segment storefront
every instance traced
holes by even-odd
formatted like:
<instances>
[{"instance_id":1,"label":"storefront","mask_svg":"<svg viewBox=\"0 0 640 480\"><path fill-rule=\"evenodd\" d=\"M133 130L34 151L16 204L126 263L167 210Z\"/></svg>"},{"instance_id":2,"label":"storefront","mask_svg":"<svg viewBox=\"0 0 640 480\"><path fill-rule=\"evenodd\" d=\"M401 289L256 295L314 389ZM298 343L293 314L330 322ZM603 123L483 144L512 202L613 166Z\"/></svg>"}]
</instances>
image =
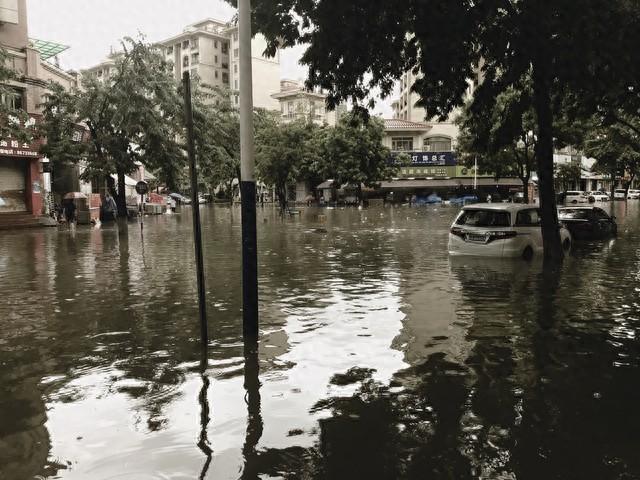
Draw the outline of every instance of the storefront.
<instances>
[{"instance_id":1,"label":"storefront","mask_svg":"<svg viewBox=\"0 0 640 480\"><path fill-rule=\"evenodd\" d=\"M42 212L42 184L40 168L40 156L36 148L26 144L22 144L14 140L0 140L0 215L24 213L39 216Z\"/></svg>"}]
</instances>

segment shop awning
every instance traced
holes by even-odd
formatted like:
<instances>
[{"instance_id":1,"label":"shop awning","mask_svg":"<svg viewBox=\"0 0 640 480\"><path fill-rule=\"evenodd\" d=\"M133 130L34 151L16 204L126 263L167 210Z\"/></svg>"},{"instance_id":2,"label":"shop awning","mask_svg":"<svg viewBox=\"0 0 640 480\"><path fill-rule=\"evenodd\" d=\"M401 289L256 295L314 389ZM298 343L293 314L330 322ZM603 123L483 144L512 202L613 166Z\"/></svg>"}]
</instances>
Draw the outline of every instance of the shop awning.
<instances>
[{"instance_id":1,"label":"shop awning","mask_svg":"<svg viewBox=\"0 0 640 480\"><path fill-rule=\"evenodd\" d=\"M456 188L461 186L466 187L473 187L474 182L473 178L449 178L447 179L403 179L381 182L380 187L383 189L389 189L410 188L414 189L425 188ZM477 187L497 186L512 187L522 187L522 183L520 179L514 178L505 178L501 179L497 182L491 178L477 178Z\"/></svg>"},{"instance_id":2,"label":"shop awning","mask_svg":"<svg viewBox=\"0 0 640 480\"><path fill-rule=\"evenodd\" d=\"M31 44L40 54L42 60L46 60L59 54L68 49L69 47L65 45L54 42L42 40L32 38L28 40L30 40Z\"/></svg>"}]
</instances>

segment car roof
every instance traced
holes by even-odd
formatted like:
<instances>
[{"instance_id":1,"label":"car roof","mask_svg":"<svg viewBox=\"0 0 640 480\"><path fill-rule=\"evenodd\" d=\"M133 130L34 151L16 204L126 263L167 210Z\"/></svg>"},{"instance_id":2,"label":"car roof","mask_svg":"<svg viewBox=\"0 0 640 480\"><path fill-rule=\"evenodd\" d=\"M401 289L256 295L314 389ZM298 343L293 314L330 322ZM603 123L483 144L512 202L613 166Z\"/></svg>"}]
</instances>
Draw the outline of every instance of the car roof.
<instances>
[{"instance_id":1,"label":"car roof","mask_svg":"<svg viewBox=\"0 0 640 480\"><path fill-rule=\"evenodd\" d=\"M463 210L476 210L481 209L486 210L509 211L516 211L534 208L539 208L539 205L533 204L504 203L503 203L476 203L478 204L467 205L463 207Z\"/></svg>"}]
</instances>

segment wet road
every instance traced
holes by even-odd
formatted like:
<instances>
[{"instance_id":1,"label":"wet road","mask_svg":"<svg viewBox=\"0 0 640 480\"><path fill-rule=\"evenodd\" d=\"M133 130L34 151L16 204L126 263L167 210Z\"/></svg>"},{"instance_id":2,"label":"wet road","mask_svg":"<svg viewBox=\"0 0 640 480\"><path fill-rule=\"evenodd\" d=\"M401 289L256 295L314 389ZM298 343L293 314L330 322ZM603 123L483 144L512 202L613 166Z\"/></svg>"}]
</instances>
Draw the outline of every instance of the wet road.
<instances>
[{"instance_id":1,"label":"wet road","mask_svg":"<svg viewBox=\"0 0 640 480\"><path fill-rule=\"evenodd\" d=\"M241 344L240 217L238 209L206 207L203 212L211 348L207 365L200 363L190 215L146 218L143 240L138 227L69 231L50 229L0 234L0 479L253 479L257 478L350 479L631 479L640 478L640 202L616 205L620 238L577 248L557 275L548 275L537 262L449 259L446 250L447 231L456 210L450 207L307 211L299 218L280 220L270 208L258 212L258 228L262 335L258 357Z\"/></svg>"}]
</instances>

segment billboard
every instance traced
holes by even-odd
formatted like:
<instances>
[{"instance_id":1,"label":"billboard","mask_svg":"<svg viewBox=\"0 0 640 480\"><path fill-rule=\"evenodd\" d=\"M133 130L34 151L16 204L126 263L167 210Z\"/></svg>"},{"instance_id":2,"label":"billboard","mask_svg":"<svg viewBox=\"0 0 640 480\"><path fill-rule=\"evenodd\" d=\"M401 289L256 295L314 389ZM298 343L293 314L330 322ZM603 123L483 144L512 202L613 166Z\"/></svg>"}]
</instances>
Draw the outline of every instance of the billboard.
<instances>
[{"instance_id":1,"label":"billboard","mask_svg":"<svg viewBox=\"0 0 640 480\"><path fill-rule=\"evenodd\" d=\"M403 153L409 156L411 160L410 165L413 166L457 166L457 160L454 152L448 151L450 152L394 152L394 162L398 163L396 159L398 154Z\"/></svg>"}]
</instances>

